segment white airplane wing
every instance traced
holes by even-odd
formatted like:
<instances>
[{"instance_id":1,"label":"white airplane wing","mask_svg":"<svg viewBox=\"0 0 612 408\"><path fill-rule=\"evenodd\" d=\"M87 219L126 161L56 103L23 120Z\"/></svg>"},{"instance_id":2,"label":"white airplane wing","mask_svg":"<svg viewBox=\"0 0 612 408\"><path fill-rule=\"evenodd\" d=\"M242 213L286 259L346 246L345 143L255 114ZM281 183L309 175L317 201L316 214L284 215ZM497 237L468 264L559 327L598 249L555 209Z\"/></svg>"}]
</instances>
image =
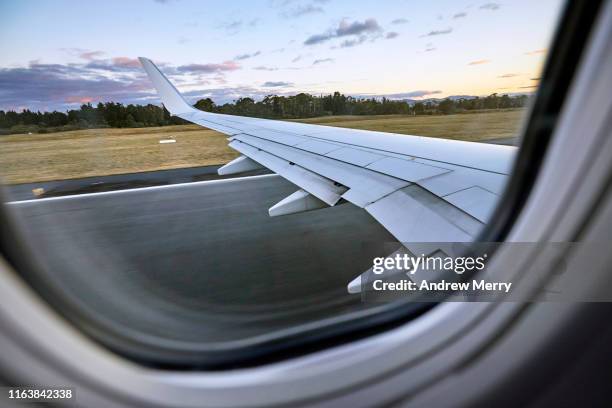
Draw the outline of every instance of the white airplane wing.
<instances>
[{"instance_id":1,"label":"white airplane wing","mask_svg":"<svg viewBox=\"0 0 612 408\"><path fill-rule=\"evenodd\" d=\"M194 123L228 135L229 145L243 155L219 169L219 174L230 174L254 169L261 166L268 168L299 187L297 191L268 210L271 216L287 214L335 205L344 200L364 209L413 252L417 253L418 249L405 243L434 242L471 242L489 218L504 187L516 151L516 147L371 131L358 130L204 112L190 106L161 72L148 58L139 59L157 90L164 105L172 114Z\"/></svg>"}]
</instances>

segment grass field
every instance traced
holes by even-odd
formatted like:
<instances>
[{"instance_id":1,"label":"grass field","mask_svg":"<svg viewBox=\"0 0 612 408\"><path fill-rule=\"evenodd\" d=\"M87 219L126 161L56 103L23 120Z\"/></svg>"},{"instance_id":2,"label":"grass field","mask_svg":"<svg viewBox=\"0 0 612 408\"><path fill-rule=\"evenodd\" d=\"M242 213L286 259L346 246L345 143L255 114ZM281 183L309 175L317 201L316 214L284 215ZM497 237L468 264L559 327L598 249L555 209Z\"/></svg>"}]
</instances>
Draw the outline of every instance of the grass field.
<instances>
[{"instance_id":1,"label":"grass field","mask_svg":"<svg viewBox=\"0 0 612 408\"><path fill-rule=\"evenodd\" d=\"M238 156L236 152L229 148L224 135L195 125L148 128L110 129L94 129L44 134L0 136L0 174L4 183L11 184L26 183L96 176L190 167L225 163ZM396 115L374 116L335 116L298 120L300 122L350 128L474 141L516 136L524 110L509 110L441 116L414 116ZM177 143L159 144L160 139L174 138Z\"/></svg>"}]
</instances>

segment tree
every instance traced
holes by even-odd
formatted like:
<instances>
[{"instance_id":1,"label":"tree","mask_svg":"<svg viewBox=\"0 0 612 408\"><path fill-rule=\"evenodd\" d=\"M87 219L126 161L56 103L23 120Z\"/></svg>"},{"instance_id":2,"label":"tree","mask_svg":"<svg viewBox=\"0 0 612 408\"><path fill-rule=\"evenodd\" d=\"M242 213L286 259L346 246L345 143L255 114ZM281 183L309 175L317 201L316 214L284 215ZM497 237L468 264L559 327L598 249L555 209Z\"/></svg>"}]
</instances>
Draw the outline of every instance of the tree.
<instances>
[{"instance_id":1,"label":"tree","mask_svg":"<svg viewBox=\"0 0 612 408\"><path fill-rule=\"evenodd\" d=\"M443 114L449 114L454 113L456 109L455 104L453 100L447 98L442 101L438 104L438 110Z\"/></svg>"},{"instance_id":2,"label":"tree","mask_svg":"<svg viewBox=\"0 0 612 408\"><path fill-rule=\"evenodd\" d=\"M203 111L212 112L215 110L215 105L213 101L209 98L204 98L206 99L202 99L198 100L194 106L195 108Z\"/></svg>"},{"instance_id":3,"label":"tree","mask_svg":"<svg viewBox=\"0 0 612 408\"><path fill-rule=\"evenodd\" d=\"M413 110L416 115L419 115L424 114L425 108L424 109L424 104L420 102L414 103Z\"/></svg>"}]
</instances>

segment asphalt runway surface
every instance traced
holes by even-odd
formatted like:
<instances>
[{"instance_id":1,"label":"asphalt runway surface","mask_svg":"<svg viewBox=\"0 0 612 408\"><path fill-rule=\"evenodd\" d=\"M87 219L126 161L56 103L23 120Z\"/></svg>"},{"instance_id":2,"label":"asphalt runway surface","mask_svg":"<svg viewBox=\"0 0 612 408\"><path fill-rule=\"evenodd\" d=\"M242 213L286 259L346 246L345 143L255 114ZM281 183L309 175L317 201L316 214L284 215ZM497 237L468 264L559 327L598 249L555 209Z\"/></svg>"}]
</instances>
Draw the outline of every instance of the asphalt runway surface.
<instances>
[{"instance_id":1,"label":"asphalt runway surface","mask_svg":"<svg viewBox=\"0 0 612 408\"><path fill-rule=\"evenodd\" d=\"M279 335L286 329L366 308L358 296L348 294L346 288L348 282L371 266L372 257L388 255L394 248L394 238L363 210L348 203L315 211L273 218L268 216L267 209L296 190L295 186L276 175L260 176L13 202L7 206L20 222L25 239L41 270L40 279L64 294L74 305L100 322L181 346L192 344L213 348L259 337Z\"/></svg>"},{"instance_id":2,"label":"asphalt runway surface","mask_svg":"<svg viewBox=\"0 0 612 408\"><path fill-rule=\"evenodd\" d=\"M25 200L37 198L43 198L108 191L124 190L129 189L209 180L235 178L233 175L219 176L216 171L222 165L205 166L124 174L89 177L83 178L18 184L5 186L11 200ZM268 169L261 169L244 173L243 176L270 174ZM34 194L34 190L42 189L43 193L39 195Z\"/></svg>"}]
</instances>

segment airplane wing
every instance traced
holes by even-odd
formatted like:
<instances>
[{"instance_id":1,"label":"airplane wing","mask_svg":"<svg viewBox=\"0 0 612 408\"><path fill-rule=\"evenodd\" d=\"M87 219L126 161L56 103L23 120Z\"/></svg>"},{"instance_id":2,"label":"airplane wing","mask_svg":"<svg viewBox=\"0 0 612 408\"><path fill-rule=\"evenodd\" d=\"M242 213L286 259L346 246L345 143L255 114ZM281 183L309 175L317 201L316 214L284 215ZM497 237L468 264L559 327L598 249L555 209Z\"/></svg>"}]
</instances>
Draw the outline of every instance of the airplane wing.
<instances>
[{"instance_id":1,"label":"airplane wing","mask_svg":"<svg viewBox=\"0 0 612 408\"><path fill-rule=\"evenodd\" d=\"M157 90L164 105L169 112L186 120L228 135L229 146L241 153L240 157L219 169L219 174L231 174L250 170L263 166L278 174L299 187L297 191L269 209L270 216L290 214L335 205L344 200L364 209L370 214L413 253L420 253L417 243L468 242L473 240L488 220L506 182L516 151L516 147L380 132L349 129L326 126L204 112L190 106L162 73L149 59L140 58L141 63ZM452 248L444 248L444 253L452 252ZM357 283L351 282L354 291Z\"/></svg>"}]
</instances>

